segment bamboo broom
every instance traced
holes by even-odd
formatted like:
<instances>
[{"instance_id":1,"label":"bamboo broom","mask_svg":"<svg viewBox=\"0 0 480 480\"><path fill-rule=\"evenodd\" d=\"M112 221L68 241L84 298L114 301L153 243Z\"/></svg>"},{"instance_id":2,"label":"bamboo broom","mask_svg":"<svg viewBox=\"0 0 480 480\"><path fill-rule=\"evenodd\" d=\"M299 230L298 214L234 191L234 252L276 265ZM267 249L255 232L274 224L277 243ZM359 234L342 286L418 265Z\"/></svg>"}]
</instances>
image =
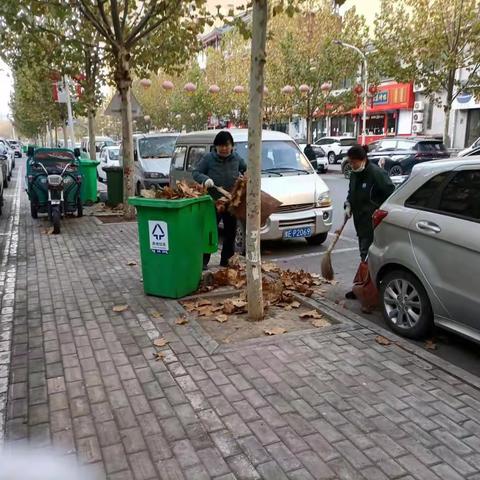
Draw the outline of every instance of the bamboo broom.
<instances>
[{"instance_id":1,"label":"bamboo broom","mask_svg":"<svg viewBox=\"0 0 480 480\"><path fill-rule=\"evenodd\" d=\"M331 258L331 254L343 231L348 221L348 217L345 217L343 224L336 232L336 236L332 242L329 246L325 254L322 259L321 266L321 272L323 277L327 280L334 280L334 271L332 265Z\"/></svg>"}]
</instances>

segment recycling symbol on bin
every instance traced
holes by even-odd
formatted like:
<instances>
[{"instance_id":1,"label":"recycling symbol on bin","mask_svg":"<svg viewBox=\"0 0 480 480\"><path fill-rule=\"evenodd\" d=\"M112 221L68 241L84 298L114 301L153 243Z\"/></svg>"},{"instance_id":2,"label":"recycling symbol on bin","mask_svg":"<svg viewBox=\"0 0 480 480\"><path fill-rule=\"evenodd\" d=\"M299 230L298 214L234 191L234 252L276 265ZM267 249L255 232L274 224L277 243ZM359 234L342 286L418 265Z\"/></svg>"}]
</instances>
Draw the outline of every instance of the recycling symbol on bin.
<instances>
[{"instance_id":1,"label":"recycling symbol on bin","mask_svg":"<svg viewBox=\"0 0 480 480\"><path fill-rule=\"evenodd\" d=\"M153 230L152 235L157 241L158 241L162 240L165 236L165 234L163 230L160 225L161 224L156 224L156 225Z\"/></svg>"}]
</instances>

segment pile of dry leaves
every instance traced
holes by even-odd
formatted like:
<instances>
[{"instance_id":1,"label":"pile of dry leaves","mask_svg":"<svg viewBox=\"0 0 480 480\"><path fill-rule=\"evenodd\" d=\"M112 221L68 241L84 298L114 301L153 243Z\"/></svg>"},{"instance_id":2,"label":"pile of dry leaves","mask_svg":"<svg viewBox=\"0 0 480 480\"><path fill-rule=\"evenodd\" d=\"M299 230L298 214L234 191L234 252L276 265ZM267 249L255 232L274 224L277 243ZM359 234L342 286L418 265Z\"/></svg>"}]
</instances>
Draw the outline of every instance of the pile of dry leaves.
<instances>
[{"instance_id":1,"label":"pile of dry leaves","mask_svg":"<svg viewBox=\"0 0 480 480\"><path fill-rule=\"evenodd\" d=\"M184 180L177 182L175 187L173 188L169 186L159 187L154 186L149 189L145 189L141 190L141 196L145 198L160 199L167 199L172 200L190 198L196 198L208 194L204 186L196 183L188 183Z\"/></svg>"}]
</instances>

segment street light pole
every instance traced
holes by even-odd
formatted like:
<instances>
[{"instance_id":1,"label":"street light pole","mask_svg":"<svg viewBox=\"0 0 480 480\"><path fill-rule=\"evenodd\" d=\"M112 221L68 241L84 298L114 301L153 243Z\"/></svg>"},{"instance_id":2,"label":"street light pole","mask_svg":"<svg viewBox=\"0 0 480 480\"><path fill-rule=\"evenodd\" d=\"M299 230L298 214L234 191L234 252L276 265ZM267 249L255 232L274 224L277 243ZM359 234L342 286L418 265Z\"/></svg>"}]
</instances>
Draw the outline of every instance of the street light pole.
<instances>
[{"instance_id":1,"label":"street light pole","mask_svg":"<svg viewBox=\"0 0 480 480\"><path fill-rule=\"evenodd\" d=\"M361 57L363 62L364 77L363 98L363 106L362 129L362 145L366 145L366 131L367 109L367 103L368 81L368 67L366 54L358 48L353 45L344 42L339 40L335 40L334 43L343 47L352 49L358 53Z\"/></svg>"}]
</instances>

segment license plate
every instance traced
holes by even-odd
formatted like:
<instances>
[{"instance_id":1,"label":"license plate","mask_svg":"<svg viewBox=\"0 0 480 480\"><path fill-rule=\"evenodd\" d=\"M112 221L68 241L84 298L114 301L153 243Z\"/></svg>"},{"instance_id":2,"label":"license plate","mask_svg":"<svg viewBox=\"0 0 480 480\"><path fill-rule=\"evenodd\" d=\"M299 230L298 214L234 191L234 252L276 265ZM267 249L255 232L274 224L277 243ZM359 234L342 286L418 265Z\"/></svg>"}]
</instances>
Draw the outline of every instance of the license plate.
<instances>
[{"instance_id":1,"label":"license plate","mask_svg":"<svg viewBox=\"0 0 480 480\"><path fill-rule=\"evenodd\" d=\"M305 227L303 228L297 228L291 229L284 231L283 236L283 238L287 239L290 238L300 238L309 237L312 235L312 231L311 227Z\"/></svg>"}]
</instances>

